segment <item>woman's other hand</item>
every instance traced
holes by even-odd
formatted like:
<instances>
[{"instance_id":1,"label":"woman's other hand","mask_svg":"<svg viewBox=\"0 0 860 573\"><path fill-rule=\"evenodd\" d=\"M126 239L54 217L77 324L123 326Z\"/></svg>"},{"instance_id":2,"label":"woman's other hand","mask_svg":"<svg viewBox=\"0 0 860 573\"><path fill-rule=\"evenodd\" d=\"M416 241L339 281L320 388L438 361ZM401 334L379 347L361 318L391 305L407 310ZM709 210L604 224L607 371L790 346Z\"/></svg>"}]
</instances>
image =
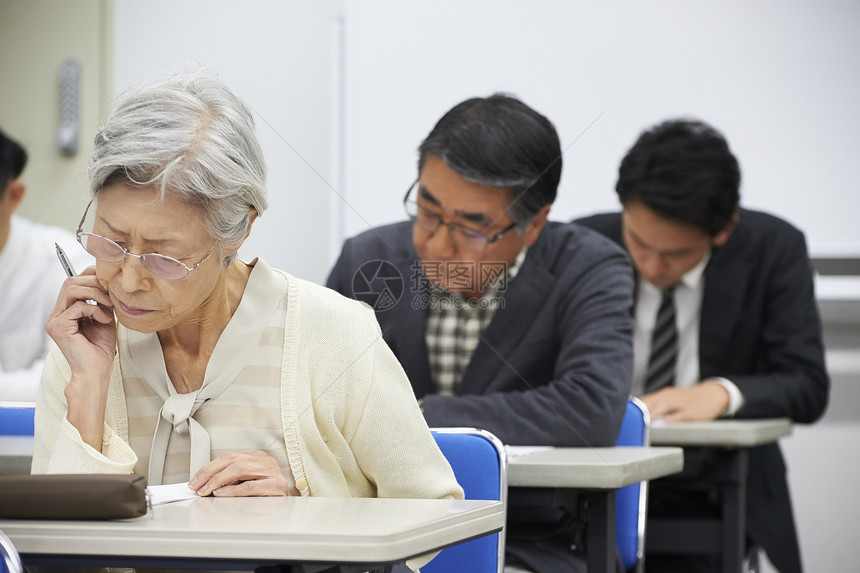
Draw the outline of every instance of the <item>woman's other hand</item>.
<instances>
[{"instance_id":1,"label":"woman's other hand","mask_svg":"<svg viewBox=\"0 0 860 573\"><path fill-rule=\"evenodd\" d=\"M259 451L244 453L230 452L223 454L200 469L189 482L189 487L202 496L213 495L220 497L275 496L288 496L288 486L282 471L276 460L265 452Z\"/></svg>"}]
</instances>

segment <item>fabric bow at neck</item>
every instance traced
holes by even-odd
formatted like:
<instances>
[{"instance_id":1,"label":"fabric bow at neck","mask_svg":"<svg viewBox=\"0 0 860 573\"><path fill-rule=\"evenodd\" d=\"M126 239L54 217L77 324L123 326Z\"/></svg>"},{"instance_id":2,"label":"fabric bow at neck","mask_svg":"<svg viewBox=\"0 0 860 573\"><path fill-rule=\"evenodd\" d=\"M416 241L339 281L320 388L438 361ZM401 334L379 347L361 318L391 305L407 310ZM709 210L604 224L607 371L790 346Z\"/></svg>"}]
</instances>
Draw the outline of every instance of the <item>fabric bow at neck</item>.
<instances>
[{"instance_id":1,"label":"fabric bow at neck","mask_svg":"<svg viewBox=\"0 0 860 573\"><path fill-rule=\"evenodd\" d=\"M172 385L168 385L170 394L165 401L160 411L153 439L148 472L148 483L152 485L162 485L165 459L171 432L190 435L190 476L194 475L200 468L210 462L211 453L210 438L207 430L192 417L207 400L217 397L230 386L231 376L220 376L197 391L185 394L176 393Z\"/></svg>"}]
</instances>

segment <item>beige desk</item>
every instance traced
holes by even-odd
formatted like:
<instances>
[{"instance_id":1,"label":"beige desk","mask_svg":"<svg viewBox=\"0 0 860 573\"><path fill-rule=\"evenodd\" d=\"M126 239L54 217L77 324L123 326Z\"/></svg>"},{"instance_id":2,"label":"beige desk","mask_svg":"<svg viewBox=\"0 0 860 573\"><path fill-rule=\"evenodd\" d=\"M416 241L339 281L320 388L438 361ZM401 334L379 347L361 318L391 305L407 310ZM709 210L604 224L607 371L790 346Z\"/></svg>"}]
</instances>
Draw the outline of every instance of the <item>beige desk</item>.
<instances>
[{"instance_id":1,"label":"beige desk","mask_svg":"<svg viewBox=\"0 0 860 573\"><path fill-rule=\"evenodd\" d=\"M499 531L504 525L504 506L498 501L287 497L283 498L203 498L154 507L147 516L132 520L104 521L66 521L0 520L0 528L12 539L25 563L118 566L245 568L278 565L293 565L295 571L328 570L326 566L338 565L340 571L361 571L380 568L466 540Z\"/></svg>"},{"instance_id":2,"label":"beige desk","mask_svg":"<svg viewBox=\"0 0 860 573\"><path fill-rule=\"evenodd\" d=\"M642 481L661 477L681 471L683 467L683 455L681 447L653 447L649 448L627 447L606 447L602 448L553 448L524 455L517 455L517 449L512 449L513 455L509 458L508 481L510 487L553 487L591 489L616 489Z\"/></svg>"},{"instance_id":3,"label":"beige desk","mask_svg":"<svg viewBox=\"0 0 860 573\"><path fill-rule=\"evenodd\" d=\"M508 464L509 503L528 504L529 493L541 488L552 495L552 504L577 513L585 520L589 571L615 571L615 491L621 487L679 472L683 467L683 450L676 447L608 447L604 448L552 448L518 456L518 448L510 448Z\"/></svg>"},{"instance_id":4,"label":"beige desk","mask_svg":"<svg viewBox=\"0 0 860 573\"><path fill-rule=\"evenodd\" d=\"M718 420L706 422L689 422L669 424L654 424L651 428L651 445L696 446L742 448L753 447L773 442L792 434L792 422L786 418L750 420Z\"/></svg>"},{"instance_id":5,"label":"beige desk","mask_svg":"<svg viewBox=\"0 0 860 573\"><path fill-rule=\"evenodd\" d=\"M788 419L749 420L719 420L707 422L688 422L651 426L651 444L683 446L687 461L694 464L696 459L707 459L717 468L708 478L720 493L721 515L719 519L698 518L694 519L648 517L646 543L647 551L651 553L674 554L717 554L721 556L723 573L737 573L741 572L746 540L746 484L748 469L749 449L774 442L792 433L792 422ZM685 473L656 482L653 488L687 489L700 481L701 477Z\"/></svg>"}]
</instances>

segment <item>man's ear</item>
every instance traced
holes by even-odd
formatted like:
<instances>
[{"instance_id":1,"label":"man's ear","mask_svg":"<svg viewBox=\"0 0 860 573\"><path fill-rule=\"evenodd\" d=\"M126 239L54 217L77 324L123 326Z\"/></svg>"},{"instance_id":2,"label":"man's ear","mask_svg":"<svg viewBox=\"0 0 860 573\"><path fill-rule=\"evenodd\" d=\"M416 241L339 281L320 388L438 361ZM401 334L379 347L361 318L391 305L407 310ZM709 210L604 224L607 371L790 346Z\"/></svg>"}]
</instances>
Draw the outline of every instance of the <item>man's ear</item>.
<instances>
[{"instance_id":1,"label":"man's ear","mask_svg":"<svg viewBox=\"0 0 860 573\"><path fill-rule=\"evenodd\" d=\"M546 205L533 217L525 231L520 234L526 247L532 246L539 236L546 223L552 205Z\"/></svg>"},{"instance_id":2,"label":"man's ear","mask_svg":"<svg viewBox=\"0 0 860 573\"><path fill-rule=\"evenodd\" d=\"M26 193L26 185L19 179L13 179L8 184L2 196L2 200L6 205L7 209L10 214L15 212L20 205Z\"/></svg>"},{"instance_id":3,"label":"man's ear","mask_svg":"<svg viewBox=\"0 0 860 573\"><path fill-rule=\"evenodd\" d=\"M712 238L712 246L721 246L726 243L737 226L739 221L739 214L735 213L727 225Z\"/></svg>"}]
</instances>

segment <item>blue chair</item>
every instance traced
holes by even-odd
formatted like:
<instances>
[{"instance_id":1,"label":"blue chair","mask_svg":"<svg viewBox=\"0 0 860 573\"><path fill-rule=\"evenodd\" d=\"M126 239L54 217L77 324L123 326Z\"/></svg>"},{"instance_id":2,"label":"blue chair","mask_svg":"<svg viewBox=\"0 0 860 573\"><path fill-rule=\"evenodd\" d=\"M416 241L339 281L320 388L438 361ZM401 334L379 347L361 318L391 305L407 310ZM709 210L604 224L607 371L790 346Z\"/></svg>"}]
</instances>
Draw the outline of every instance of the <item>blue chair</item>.
<instances>
[{"instance_id":1,"label":"blue chair","mask_svg":"<svg viewBox=\"0 0 860 573\"><path fill-rule=\"evenodd\" d=\"M647 504L647 482L643 481L620 489L616 493L616 542L621 560L626 570L641 572L643 568L645 523ZM650 446L650 416L646 406L637 398L631 396L628 401L621 429L615 446Z\"/></svg>"},{"instance_id":2,"label":"blue chair","mask_svg":"<svg viewBox=\"0 0 860 573\"><path fill-rule=\"evenodd\" d=\"M459 483L463 487L466 499L500 500L506 505L507 491L507 460L503 444L491 433L481 430L469 428L437 428L431 429L438 446L449 462ZM482 537L444 549L428 564L421 568L422 573L502 573L504 565L504 529L499 533Z\"/></svg>"},{"instance_id":3,"label":"blue chair","mask_svg":"<svg viewBox=\"0 0 860 573\"><path fill-rule=\"evenodd\" d=\"M0 435L34 435L34 422L35 404L31 402L0 402Z\"/></svg>"},{"instance_id":4,"label":"blue chair","mask_svg":"<svg viewBox=\"0 0 860 573\"><path fill-rule=\"evenodd\" d=\"M0 572L7 573L22 573L24 569L19 554L11 540L1 529L0 531Z\"/></svg>"}]
</instances>

